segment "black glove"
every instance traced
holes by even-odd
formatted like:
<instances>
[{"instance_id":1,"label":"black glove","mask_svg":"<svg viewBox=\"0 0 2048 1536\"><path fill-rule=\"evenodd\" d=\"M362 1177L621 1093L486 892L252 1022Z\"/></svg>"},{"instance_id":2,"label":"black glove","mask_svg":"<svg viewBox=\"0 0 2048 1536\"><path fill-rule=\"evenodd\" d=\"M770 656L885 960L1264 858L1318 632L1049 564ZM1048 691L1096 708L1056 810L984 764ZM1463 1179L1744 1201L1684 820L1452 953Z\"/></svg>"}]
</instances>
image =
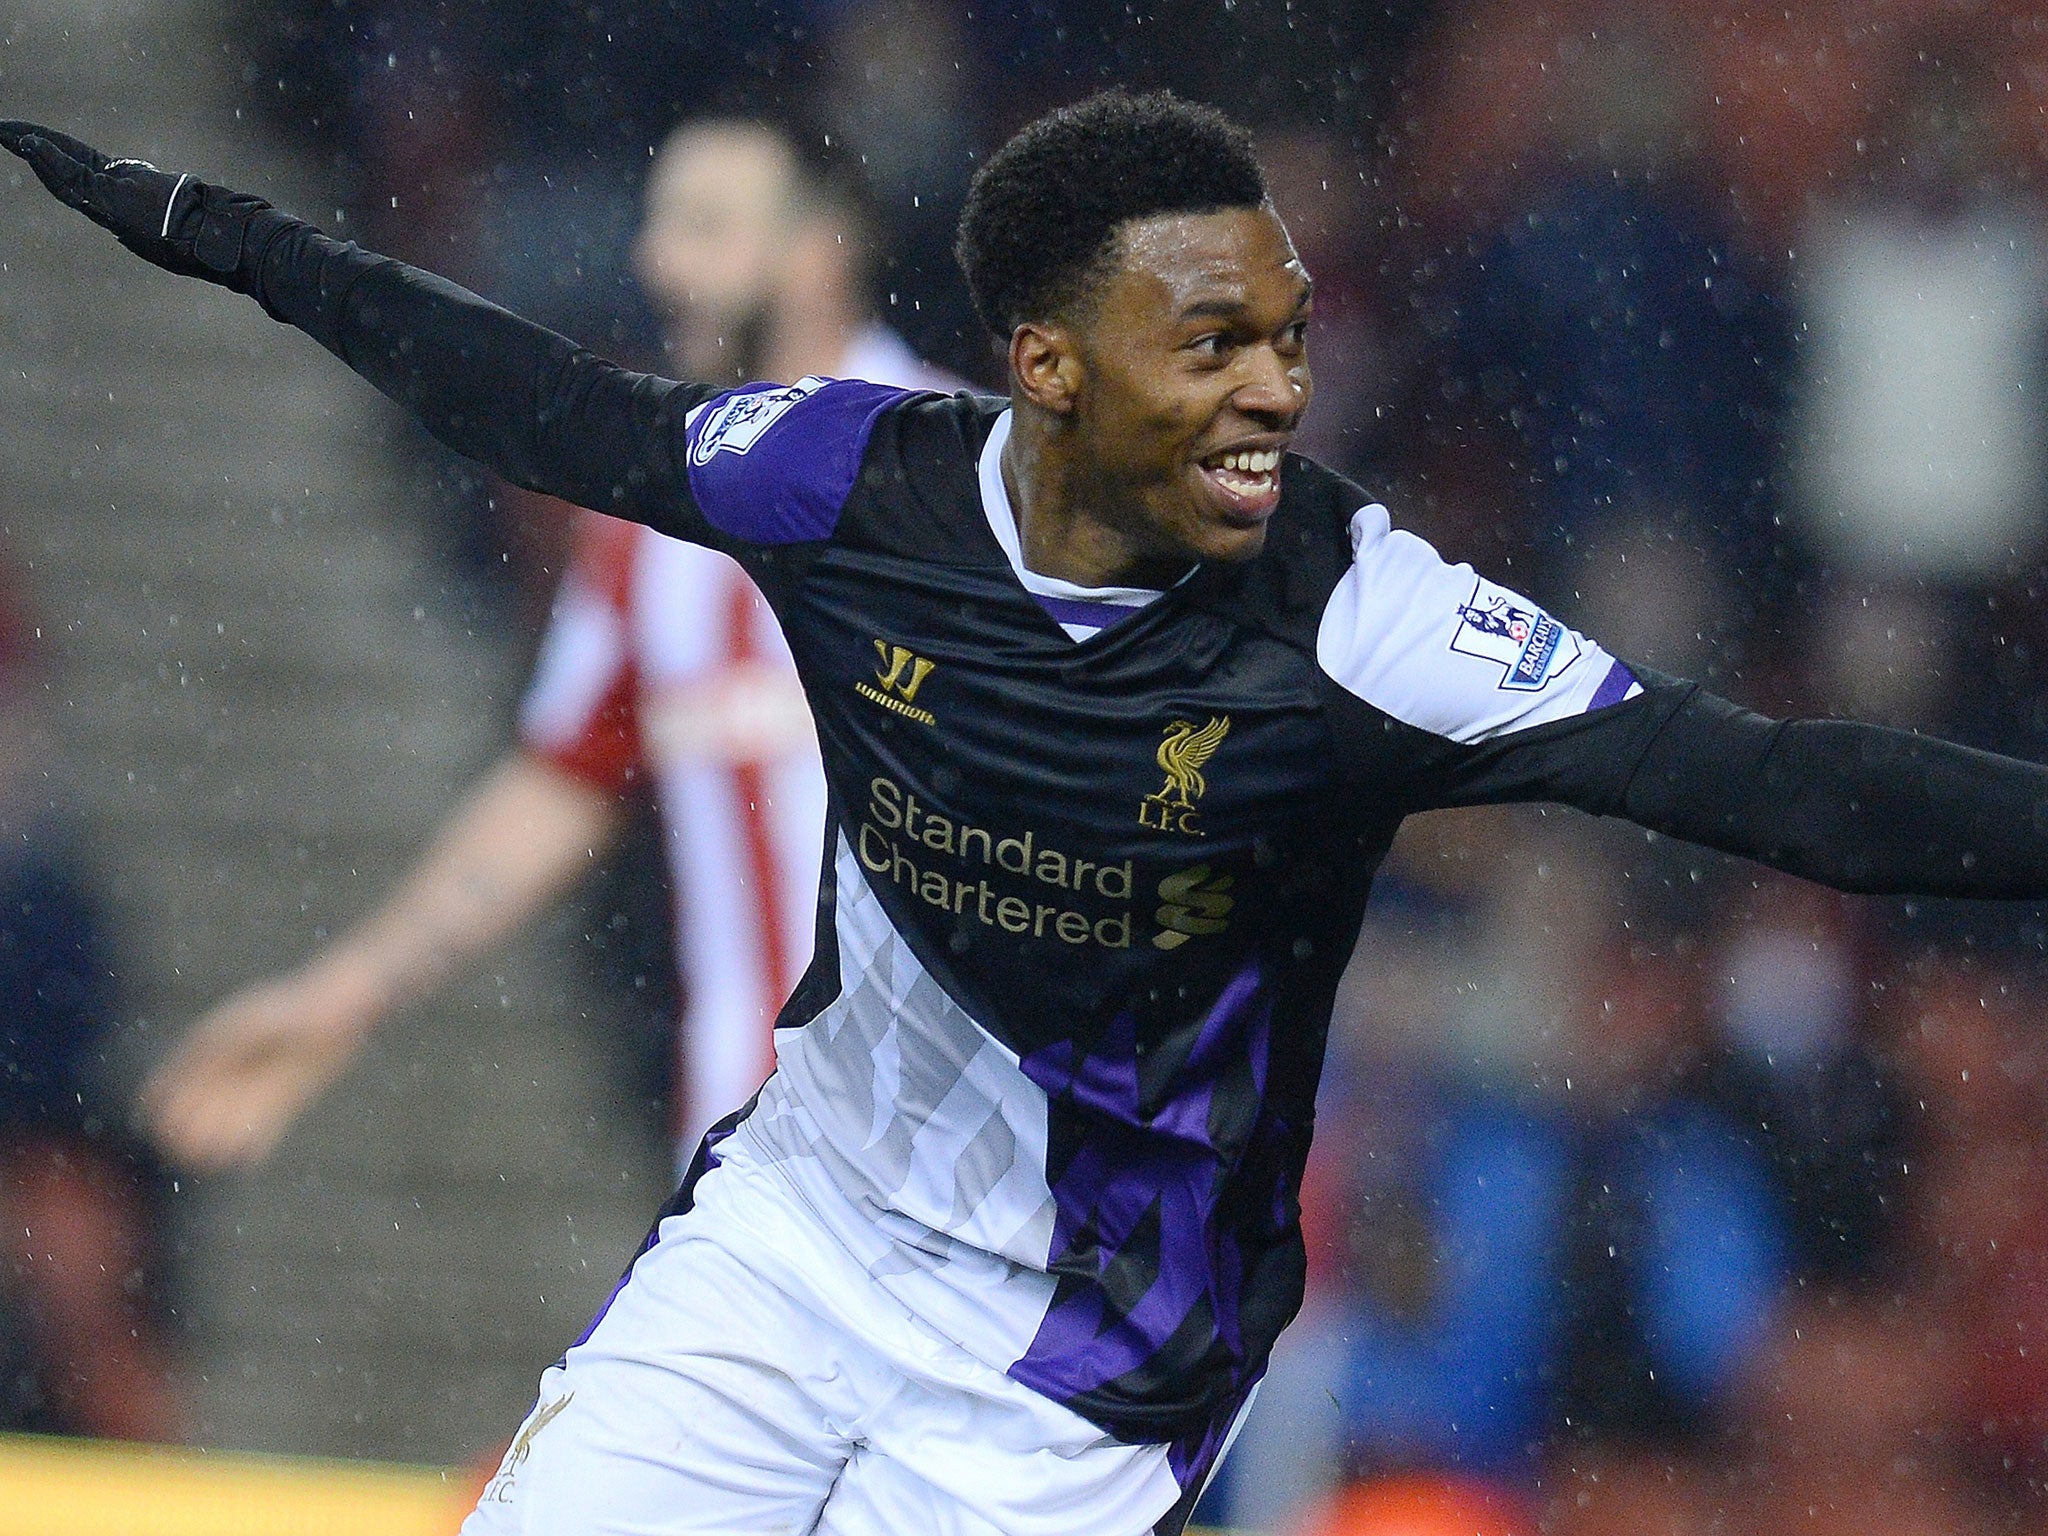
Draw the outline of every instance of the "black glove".
<instances>
[{"instance_id":1,"label":"black glove","mask_svg":"<svg viewBox=\"0 0 2048 1536\"><path fill-rule=\"evenodd\" d=\"M261 198L205 184L194 177L163 172L141 159L111 159L64 133L22 121L0 119L0 145L24 159L52 194L106 229L136 255L173 273L200 278L248 293L244 262L253 262L259 241L251 237L285 221Z\"/></svg>"}]
</instances>

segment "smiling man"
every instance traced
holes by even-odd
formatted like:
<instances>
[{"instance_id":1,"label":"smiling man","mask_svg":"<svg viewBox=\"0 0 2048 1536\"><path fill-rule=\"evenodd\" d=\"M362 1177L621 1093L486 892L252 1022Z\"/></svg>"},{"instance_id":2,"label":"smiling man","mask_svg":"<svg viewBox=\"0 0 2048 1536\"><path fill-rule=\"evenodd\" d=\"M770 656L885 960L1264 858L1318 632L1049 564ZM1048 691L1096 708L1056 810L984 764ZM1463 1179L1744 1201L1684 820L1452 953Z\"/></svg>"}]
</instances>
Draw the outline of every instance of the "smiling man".
<instances>
[{"instance_id":1,"label":"smiling man","mask_svg":"<svg viewBox=\"0 0 2048 1536\"><path fill-rule=\"evenodd\" d=\"M1440 558L1355 486L1286 450L1310 393L1303 340L1311 290L1240 129L1170 97L1107 93L1030 125L982 169L963 217L958 251L983 317L1009 348L1011 398L938 397L843 380L721 391L627 372L427 274L329 238L254 199L120 160L26 123L0 127L49 188L158 265L234 287L315 337L449 441L522 483L730 553L753 575L781 621L820 732L831 796L816 960L779 1020L776 1071L750 1108L714 1132L603 1314L543 1379L540 1400L466 1531L509 1532L1141 1533L1179 1531L1302 1293L1297 1197L1331 1004L1378 863L1407 813L1480 801L1562 800L1857 890L2028 897L2048 892L2048 774L2034 766L1848 722L1771 722L1620 663L1521 596Z\"/></svg>"}]
</instances>

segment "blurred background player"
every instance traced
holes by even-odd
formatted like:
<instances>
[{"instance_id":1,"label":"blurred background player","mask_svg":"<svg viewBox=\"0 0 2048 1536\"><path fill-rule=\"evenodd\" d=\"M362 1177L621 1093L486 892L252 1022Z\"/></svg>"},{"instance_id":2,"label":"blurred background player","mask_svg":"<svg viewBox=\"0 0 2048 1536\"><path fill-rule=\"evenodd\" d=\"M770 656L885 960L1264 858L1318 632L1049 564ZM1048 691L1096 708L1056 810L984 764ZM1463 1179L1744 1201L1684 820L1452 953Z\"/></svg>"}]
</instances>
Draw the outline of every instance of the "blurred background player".
<instances>
[{"instance_id":1,"label":"blurred background player","mask_svg":"<svg viewBox=\"0 0 2048 1536\"><path fill-rule=\"evenodd\" d=\"M80 855L81 829L71 808L52 796L55 749L38 673L6 573L0 573L0 1429L158 1440L180 1439L190 1419L183 1391L171 1381L158 1284L163 1185L156 1162L126 1132L109 1066L117 1018L114 947L97 892Z\"/></svg>"},{"instance_id":2,"label":"blurred background player","mask_svg":"<svg viewBox=\"0 0 2048 1536\"><path fill-rule=\"evenodd\" d=\"M777 626L751 583L727 557L586 512L520 716L520 741L481 779L381 906L297 970L240 991L207 1014L144 1090L149 1121L172 1154L202 1168L261 1158L393 1009L425 994L546 906L621 832L627 788L648 780L662 814L674 903L674 946L682 981L675 1129L683 1157L713 1121L743 1104L772 1066L772 1021L812 954L826 797L811 720ZM923 363L872 314L872 220L857 167L828 141L750 121L717 119L680 128L663 145L649 176L632 266L649 296L668 315L672 366L688 376L738 383L824 374L951 392L958 381Z\"/></svg>"}]
</instances>

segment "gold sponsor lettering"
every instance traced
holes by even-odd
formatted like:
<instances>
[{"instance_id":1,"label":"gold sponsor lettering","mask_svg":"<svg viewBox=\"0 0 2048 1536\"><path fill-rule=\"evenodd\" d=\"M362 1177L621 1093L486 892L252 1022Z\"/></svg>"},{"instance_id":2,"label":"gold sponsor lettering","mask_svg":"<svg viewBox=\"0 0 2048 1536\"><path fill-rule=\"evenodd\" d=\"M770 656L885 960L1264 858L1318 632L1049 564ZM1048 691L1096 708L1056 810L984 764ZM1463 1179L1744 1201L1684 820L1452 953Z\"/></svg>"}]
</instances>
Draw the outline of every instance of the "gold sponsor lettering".
<instances>
[{"instance_id":1,"label":"gold sponsor lettering","mask_svg":"<svg viewBox=\"0 0 2048 1536\"><path fill-rule=\"evenodd\" d=\"M1156 947L1167 950L1179 947L1191 937L1219 933L1227 927L1226 919L1236 903L1227 893L1235 882L1231 875L1212 876L1211 867L1205 863L1163 878L1157 890L1162 904L1154 915L1161 929L1151 940Z\"/></svg>"},{"instance_id":2,"label":"gold sponsor lettering","mask_svg":"<svg viewBox=\"0 0 2048 1536\"><path fill-rule=\"evenodd\" d=\"M858 835L858 855L864 867L873 873L882 873L890 868L887 838L873 824L863 824ZM873 838L874 852L870 847L871 833Z\"/></svg>"},{"instance_id":3,"label":"gold sponsor lettering","mask_svg":"<svg viewBox=\"0 0 2048 1536\"><path fill-rule=\"evenodd\" d=\"M1129 908L1102 918L1073 908L1064 901L1037 899L1046 889L1127 904L1132 899L1135 877L1134 860L1106 863L1045 845L1033 829L1010 834L971 825L933 809L914 792L882 774L871 778L865 816L851 838L862 869L929 906L1014 935L1078 945L1092 942L1111 948L1128 948L1133 938ZM1030 882L1023 894L1008 893L985 877L966 878L932 862L932 855L943 855L963 865Z\"/></svg>"},{"instance_id":4,"label":"gold sponsor lettering","mask_svg":"<svg viewBox=\"0 0 2048 1536\"><path fill-rule=\"evenodd\" d=\"M902 827L902 792L893 781L883 776L878 776L870 781L870 816L890 831Z\"/></svg>"}]
</instances>

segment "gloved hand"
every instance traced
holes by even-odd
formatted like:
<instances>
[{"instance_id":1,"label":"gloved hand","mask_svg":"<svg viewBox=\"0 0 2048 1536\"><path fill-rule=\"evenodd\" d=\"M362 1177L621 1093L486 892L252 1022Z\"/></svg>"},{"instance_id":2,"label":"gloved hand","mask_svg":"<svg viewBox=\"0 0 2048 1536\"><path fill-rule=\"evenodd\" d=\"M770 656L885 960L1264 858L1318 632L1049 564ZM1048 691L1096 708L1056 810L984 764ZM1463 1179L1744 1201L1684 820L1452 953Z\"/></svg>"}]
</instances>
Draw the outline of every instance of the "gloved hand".
<instances>
[{"instance_id":1,"label":"gloved hand","mask_svg":"<svg viewBox=\"0 0 2048 1536\"><path fill-rule=\"evenodd\" d=\"M248 283L242 276L244 258L256 255L251 248L251 221L272 207L260 198L203 183L194 177L163 172L143 160L111 159L66 134L28 122L0 119L0 146L23 158L53 195L111 232L131 251L165 270L248 292Z\"/></svg>"}]
</instances>

